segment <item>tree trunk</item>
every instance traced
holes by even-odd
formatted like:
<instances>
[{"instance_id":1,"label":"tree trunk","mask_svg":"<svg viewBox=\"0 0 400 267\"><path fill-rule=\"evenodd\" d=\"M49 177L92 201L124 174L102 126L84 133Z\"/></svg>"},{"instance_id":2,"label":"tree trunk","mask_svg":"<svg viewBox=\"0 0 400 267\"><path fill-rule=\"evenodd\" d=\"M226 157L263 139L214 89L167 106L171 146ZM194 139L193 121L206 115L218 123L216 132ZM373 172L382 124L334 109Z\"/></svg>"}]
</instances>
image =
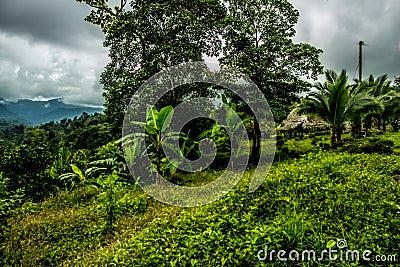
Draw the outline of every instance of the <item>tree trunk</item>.
<instances>
[{"instance_id":1,"label":"tree trunk","mask_svg":"<svg viewBox=\"0 0 400 267\"><path fill-rule=\"evenodd\" d=\"M397 132L398 130L398 125L396 121L395 121L391 123L393 130L393 131Z\"/></svg>"},{"instance_id":2,"label":"tree trunk","mask_svg":"<svg viewBox=\"0 0 400 267\"><path fill-rule=\"evenodd\" d=\"M365 119L364 124L365 132L365 136L368 137L369 130L371 129L372 125L371 117L370 119L369 117Z\"/></svg>"},{"instance_id":3,"label":"tree trunk","mask_svg":"<svg viewBox=\"0 0 400 267\"><path fill-rule=\"evenodd\" d=\"M254 130L252 143L251 156L251 162L256 165L258 162L259 157L260 153L260 146L261 134L259 129L259 125L256 119L254 121Z\"/></svg>"},{"instance_id":4,"label":"tree trunk","mask_svg":"<svg viewBox=\"0 0 400 267\"><path fill-rule=\"evenodd\" d=\"M352 133L352 137L355 138L356 138L360 137L361 131L361 124L357 123L356 123L352 125L352 130L351 128Z\"/></svg>"},{"instance_id":5,"label":"tree trunk","mask_svg":"<svg viewBox=\"0 0 400 267\"><path fill-rule=\"evenodd\" d=\"M336 136L337 140L336 145L340 144L341 143L341 139L342 131L341 127L337 129L336 132Z\"/></svg>"},{"instance_id":6,"label":"tree trunk","mask_svg":"<svg viewBox=\"0 0 400 267\"><path fill-rule=\"evenodd\" d=\"M384 119L382 124L382 128L383 132L386 132L386 120Z\"/></svg>"},{"instance_id":7,"label":"tree trunk","mask_svg":"<svg viewBox=\"0 0 400 267\"><path fill-rule=\"evenodd\" d=\"M357 138L360 137L361 132L362 128L362 123L360 115L357 114L353 116L352 121L352 127L351 132L352 130L352 136L353 138Z\"/></svg>"},{"instance_id":8,"label":"tree trunk","mask_svg":"<svg viewBox=\"0 0 400 267\"><path fill-rule=\"evenodd\" d=\"M332 128L332 132L331 143L331 147L333 148L335 147L336 139L336 132L334 128Z\"/></svg>"}]
</instances>

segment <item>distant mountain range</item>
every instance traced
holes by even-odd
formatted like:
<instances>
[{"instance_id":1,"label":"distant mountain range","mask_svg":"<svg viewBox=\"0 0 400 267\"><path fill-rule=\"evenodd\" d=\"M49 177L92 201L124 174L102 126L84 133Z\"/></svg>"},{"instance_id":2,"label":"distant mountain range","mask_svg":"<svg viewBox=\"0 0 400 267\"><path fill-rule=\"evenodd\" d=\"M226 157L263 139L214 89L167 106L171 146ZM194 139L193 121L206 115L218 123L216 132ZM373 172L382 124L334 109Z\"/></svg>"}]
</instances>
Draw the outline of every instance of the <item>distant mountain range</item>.
<instances>
[{"instance_id":1,"label":"distant mountain range","mask_svg":"<svg viewBox=\"0 0 400 267\"><path fill-rule=\"evenodd\" d=\"M12 121L18 121L25 124L38 124L53 121L59 121L65 118L73 118L81 115L85 112L89 114L104 112L102 108L97 108L93 107L68 104L63 103L60 98L43 101L37 101L26 99L22 99L15 102L5 100L0 97L0 119Z\"/></svg>"}]
</instances>

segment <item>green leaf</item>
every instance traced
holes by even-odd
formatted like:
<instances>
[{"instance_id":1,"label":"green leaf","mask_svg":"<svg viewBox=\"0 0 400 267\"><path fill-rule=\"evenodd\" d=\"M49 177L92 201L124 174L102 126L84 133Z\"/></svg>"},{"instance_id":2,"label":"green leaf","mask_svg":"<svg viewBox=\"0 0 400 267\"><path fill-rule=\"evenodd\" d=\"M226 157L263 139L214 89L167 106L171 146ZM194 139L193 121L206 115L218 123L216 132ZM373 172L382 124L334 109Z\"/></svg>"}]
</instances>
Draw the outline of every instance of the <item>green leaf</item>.
<instances>
[{"instance_id":1,"label":"green leaf","mask_svg":"<svg viewBox=\"0 0 400 267\"><path fill-rule=\"evenodd\" d=\"M173 108L172 106L168 106L161 109L158 114L157 120L157 129L162 130L167 129L165 128L169 127L173 114ZM171 112L171 116L170 114Z\"/></svg>"},{"instance_id":2,"label":"green leaf","mask_svg":"<svg viewBox=\"0 0 400 267\"><path fill-rule=\"evenodd\" d=\"M77 174L81 182L85 181L85 177L81 170L75 165L74 164L70 164L71 167L74 173Z\"/></svg>"},{"instance_id":3,"label":"green leaf","mask_svg":"<svg viewBox=\"0 0 400 267\"><path fill-rule=\"evenodd\" d=\"M326 248L331 248L335 246L336 245L336 241L334 240L329 240L326 245Z\"/></svg>"}]
</instances>

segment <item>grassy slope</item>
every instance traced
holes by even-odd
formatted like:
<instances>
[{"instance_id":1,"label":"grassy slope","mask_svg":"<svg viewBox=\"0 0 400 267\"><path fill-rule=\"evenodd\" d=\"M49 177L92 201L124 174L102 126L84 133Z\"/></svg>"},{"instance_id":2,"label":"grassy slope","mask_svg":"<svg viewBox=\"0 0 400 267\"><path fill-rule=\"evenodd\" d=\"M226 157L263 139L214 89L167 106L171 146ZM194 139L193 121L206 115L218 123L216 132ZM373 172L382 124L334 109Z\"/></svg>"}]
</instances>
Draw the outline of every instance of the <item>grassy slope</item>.
<instances>
[{"instance_id":1,"label":"grassy slope","mask_svg":"<svg viewBox=\"0 0 400 267\"><path fill-rule=\"evenodd\" d=\"M96 197L97 193L94 189L81 188L70 193L61 193L37 205L24 205L9 222L10 228L6 234L5 255L9 265L40 266L56 265L75 266L95 265L158 266L162 265L175 266L254 266L266 264L257 259L257 252L266 245L269 249L324 250L328 240L347 239L349 249L368 249L380 254L396 254L399 261L400 227L400 156L364 155L353 155L324 152L316 154L309 154L299 159L279 163L274 165L261 188L254 193L247 193L248 176L231 192L221 200L207 206L196 208L180 208L168 206L148 198L139 188L120 188L117 193L121 197L127 194L131 199L142 198L147 200L148 206L144 212L125 212L119 216L114 234L105 235L101 233L104 217ZM350 266L350 263L322 262L323 266ZM283 262L277 262L275 266L282 266ZM311 262L303 266L315 266Z\"/></svg>"}]
</instances>

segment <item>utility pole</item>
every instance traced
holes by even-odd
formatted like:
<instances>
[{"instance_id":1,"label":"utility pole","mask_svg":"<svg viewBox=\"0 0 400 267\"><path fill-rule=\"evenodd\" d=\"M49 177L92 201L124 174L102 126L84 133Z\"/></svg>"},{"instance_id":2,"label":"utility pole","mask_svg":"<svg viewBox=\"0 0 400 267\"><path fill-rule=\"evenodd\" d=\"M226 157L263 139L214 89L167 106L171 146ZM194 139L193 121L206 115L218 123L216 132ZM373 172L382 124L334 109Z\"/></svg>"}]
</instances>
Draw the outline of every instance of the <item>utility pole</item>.
<instances>
[{"instance_id":1,"label":"utility pole","mask_svg":"<svg viewBox=\"0 0 400 267\"><path fill-rule=\"evenodd\" d=\"M362 79L362 46L364 45L364 41L359 41L358 45L359 43L359 80L361 83Z\"/></svg>"}]
</instances>

